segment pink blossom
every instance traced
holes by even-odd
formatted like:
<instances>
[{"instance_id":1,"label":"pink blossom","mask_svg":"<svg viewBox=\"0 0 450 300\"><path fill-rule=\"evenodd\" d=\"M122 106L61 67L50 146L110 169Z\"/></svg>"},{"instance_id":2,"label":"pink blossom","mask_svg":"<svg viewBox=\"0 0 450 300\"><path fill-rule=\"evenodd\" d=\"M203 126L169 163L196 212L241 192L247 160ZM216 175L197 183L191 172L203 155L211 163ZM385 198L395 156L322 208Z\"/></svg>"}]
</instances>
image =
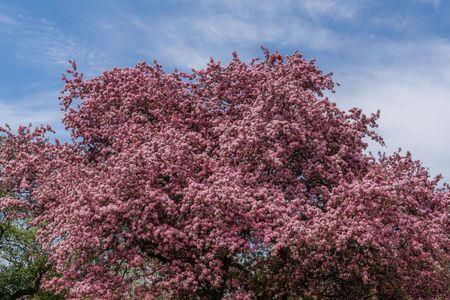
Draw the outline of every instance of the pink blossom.
<instances>
[{"instance_id":1,"label":"pink blossom","mask_svg":"<svg viewBox=\"0 0 450 300\"><path fill-rule=\"evenodd\" d=\"M373 297L384 299L449 299L449 234L450 228L448 187L438 188L438 179L432 179L425 168L408 153L375 158L365 153L367 137L383 144L382 139L376 132L378 113L366 116L357 108L344 112L322 94L333 90L334 84L330 75L324 74L298 53L287 57L266 51L265 59L246 64L235 55L227 66L212 59L206 68L188 73L164 71L160 65L140 63L134 68L116 68L86 81L73 62L60 98L65 113L63 121L73 138L69 143L52 143L45 137L50 128L20 127L17 135L6 129L2 130L6 138L0 150L0 183L11 195L0 200L0 207L24 206L39 229L38 236L56 268L59 277L47 278L46 286L73 299L89 298L102 299L176 299L187 298L263 299L312 296L330 299L358 299Z\"/></svg>"}]
</instances>

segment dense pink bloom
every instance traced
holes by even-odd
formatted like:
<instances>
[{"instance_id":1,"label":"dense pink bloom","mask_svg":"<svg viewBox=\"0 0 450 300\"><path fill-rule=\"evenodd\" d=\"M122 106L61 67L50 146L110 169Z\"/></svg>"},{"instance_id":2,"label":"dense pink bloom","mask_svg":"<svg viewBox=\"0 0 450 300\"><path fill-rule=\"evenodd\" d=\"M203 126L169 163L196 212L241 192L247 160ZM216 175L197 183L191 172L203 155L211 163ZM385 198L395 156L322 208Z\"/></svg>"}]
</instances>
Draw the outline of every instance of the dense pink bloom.
<instances>
[{"instance_id":1,"label":"dense pink bloom","mask_svg":"<svg viewBox=\"0 0 450 300\"><path fill-rule=\"evenodd\" d=\"M6 139L0 153L0 179L3 186L20 196L22 204L10 198L1 199L2 208L12 205L25 205L33 214L33 223L39 227L39 236L60 276L47 279L47 287L67 294L68 298L92 297L96 299L145 298L267 299L290 296L319 296L332 299L360 299L367 297L398 299L441 299L449 297L450 197L446 187L438 189L438 179L431 179L425 169L409 155L394 154L376 159L365 153L367 137L383 142L375 131L378 114L366 116L358 108L344 112L321 93L326 90L333 91L334 81L297 53L287 57L265 51L266 59L246 64L235 55L227 66L211 60L205 69L188 73L166 73L160 65L140 63L134 68L114 69L86 81L73 64L60 99L65 113L63 122L73 135L70 143L51 143L45 138L48 128L21 127L16 135L5 129Z\"/></svg>"}]
</instances>

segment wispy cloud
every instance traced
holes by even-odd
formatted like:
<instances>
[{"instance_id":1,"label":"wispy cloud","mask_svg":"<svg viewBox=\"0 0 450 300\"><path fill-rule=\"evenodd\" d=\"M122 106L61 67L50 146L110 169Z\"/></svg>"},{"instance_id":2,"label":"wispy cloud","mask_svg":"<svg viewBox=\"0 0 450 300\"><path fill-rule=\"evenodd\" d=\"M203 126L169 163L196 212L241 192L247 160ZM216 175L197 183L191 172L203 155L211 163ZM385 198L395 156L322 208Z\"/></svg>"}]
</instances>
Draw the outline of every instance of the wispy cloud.
<instances>
[{"instance_id":1,"label":"wispy cloud","mask_svg":"<svg viewBox=\"0 0 450 300\"><path fill-rule=\"evenodd\" d=\"M339 81L343 83L336 95L339 104L347 108L354 106L360 107L369 112L381 109L380 130L386 141L387 148L371 147L373 151L381 150L391 152L396 150L400 147L405 150L411 150L415 157L422 159L434 174L441 172L450 177L450 161L448 155L450 151L450 138L448 138L448 119L450 112L450 95L449 91L450 81L450 43L444 40L436 39L430 39L425 43L420 41L401 43L387 42L374 48L369 54L372 58L366 57L367 66L356 65L350 66L345 70L338 70L337 75Z\"/></svg>"},{"instance_id":2,"label":"wispy cloud","mask_svg":"<svg viewBox=\"0 0 450 300\"><path fill-rule=\"evenodd\" d=\"M58 73L51 78L56 79L62 74L68 65L68 60L75 60L82 66L83 72L89 75L95 75L102 71L108 64L107 56L81 40L63 31L54 23L43 18L39 18L26 11L13 8L0 4L0 50L16 60L17 64L33 69L38 69L40 73ZM0 99L0 126L7 124L14 128L21 124L31 123L35 126L42 124L49 124L58 131L58 136L63 138L67 136L60 121L62 116L57 100L59 92L54 83L39 87L34 81L26 86L21 85L19 90L13 95L9 94ZM37 78L37 82L41 79Z\"/></svg>"},{"instance_id":3,"label":"wispy cloud","mask_svg":"<svg viewBox=\"0 0 450 300\"><path fill-rule=\"evenodd\" d=\"M58 92L47 91L45 92L37 92L13 99L0 99L0 126L7 124L14 128L21 124L26 124L31 123L34 125L47 124L51 124L57 127L61 127L59 120L62 114L58 106Z\"/></svg>"},{"instance_id":4,"label":"wispy cloud","mask_svg":"<svg viewBox=\"0 0 450 300\"><path fill-rule=\"evenodd\" d=\"M430 4L434 6L435 8L439 6L441 4L441 0L417 0L420 2Z\"/></svg>"},{"instance_id":5,"label":"wispy cloud","mask_svg":"<svg viewBox=\"0 0 450 300\"><path fill-rule=\"evenodd\" d=\"M315 17L327 17L337 19L353 19L358 16L359 12L365 5L369 1L357 0L305 0L301 1L298 1L298 5L307 12L310 16Z\"/></svg>"},{"instance_id":6,"label":"wispy cloud","mask_svg":"<svg viewBox=\"0 0 450 300\"><path fill-rule=\"evenodd\" d=\"M37 18L25 11L10 8L4 5L0 5L0 47L12 51L14 56L21 62L25 64L41 67L57 67L62 69L62 66L67 66L67 61L70 59L78 60L84 64L87 72L95 73L100 71L107 64L107 60L104 54L94 49L82 41L69 34L65 33L53 23L43 18Z\"/></svg>"},{"instance_id":7,"label":"wispy cloud","mask_svg":"<svg viewBox=\"0 0 450 300\"><path fill-rule=\"evenodd\" d=\"M357 8L348 4L340 6L337 1L323 1L320 7L307 1L299 3L292 1L286 1L282 6L271 1L232 1L222 2L200 1L198 6L196 15L177 15L167 19L155 19L151 20L137 15L130 15L123 18L130 22L122 24L121 29L130 32L140 32L139 36L148 43L138 43L136 47L140 53L151 54L159 58L163 58L178 66L191 67L201 67L213 56L220 59L229 58L231 52L237 49L244 58L253 57L260 46L273 44L279 47L306 47L310 49L336 51L343 49L351 40L342 35L337 35L331 30L310 20L311 15L325 14L331 16L341 18L353 17L356 13ZM298 14L305 14L300 18Z\"/></svg>"}]
</instances>

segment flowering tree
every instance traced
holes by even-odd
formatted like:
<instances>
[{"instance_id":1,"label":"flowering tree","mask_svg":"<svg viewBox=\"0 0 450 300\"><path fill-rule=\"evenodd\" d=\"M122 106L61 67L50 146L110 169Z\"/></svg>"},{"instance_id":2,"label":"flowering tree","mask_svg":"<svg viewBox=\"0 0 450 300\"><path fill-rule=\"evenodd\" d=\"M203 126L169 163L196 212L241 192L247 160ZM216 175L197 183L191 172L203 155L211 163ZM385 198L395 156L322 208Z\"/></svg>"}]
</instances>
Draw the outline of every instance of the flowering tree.
<instances>
[{"instance_id":1,"label":"flowering tree","mask_svg":"<svg viewBox=\"0 0 450 300\"><path fill-rule=\"evenodd\" d=\"M21 127L17 134L5 129L6 142L0 151L0 181L14 195L1 198L2 208L22 207L32 212L32 223L39 228L38 236L60 276L45 278L47 287L72 299L91 297L98 299L137 298L265 299L293 297L335 299L392 298L442 299L449 297L450 199L447 186L438 188L439 177L433 180L419 162L399 153L376 159L365 153L367 138L384 143L375 131L378 114L366 116L357 108L344 112L322 94L334 89L331 74L324 74L298 53L287 57L265 50L265 59L244 63L235 55L226 67L213 60L202 70L166 73L159 64L140 63L134 68L114 69L87 81L72 63L60 98L65 114L63 121L73 138L69 143L49 142L46 135L50 128Z\"/></svg>"},{"instance_id":2,"label":"flowering tree","mask_svg":"<svg viewBox=\"0 0 450 300\"><path fill-rule=\"evenodd\" d=\"M0 298L5 300L20 299L27 296L35 299L56 300L62 298L51 294L41 289L42 278L52 270L47 264L45 253L35 239L34 234L35 230L27 225L27 219L17 219L9 220L7 215L2 211L0 223Z\"/></svg>"},{"instance_id":3,"label":"flowering tree","mask_svg":"<svg viewBox=\"0 0 450 300\"><path fill-rule=\"evenodd\" d=\"M25 297L33 297L33 299L57 300L62 298L41 290L42 278L52 272L51 267L47 264L46 255L35 238L35 228L29 226L28 221L28 213L23 206L15 207L12 205L8 207L2 206L0 213L0 298L5 300L14 299L19 299ZM0 197L5 197L9 193L0 186ZM2 142L0 138L0 148Z\"/></svg>"}]
</instances>

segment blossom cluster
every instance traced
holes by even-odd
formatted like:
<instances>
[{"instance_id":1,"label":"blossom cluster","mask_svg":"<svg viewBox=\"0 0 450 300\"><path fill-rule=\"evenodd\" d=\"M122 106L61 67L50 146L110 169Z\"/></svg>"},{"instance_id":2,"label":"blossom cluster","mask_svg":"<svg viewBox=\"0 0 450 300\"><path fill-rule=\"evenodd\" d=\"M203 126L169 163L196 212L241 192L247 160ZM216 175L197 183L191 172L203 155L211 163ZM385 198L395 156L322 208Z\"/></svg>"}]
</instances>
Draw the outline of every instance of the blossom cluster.
<instances>
[{"instance_id":1,"label":"blossom cluster","mask_svg":"<svg viewBox=\"0 0 450 300\"><path fill-rule=\"evenodd\" d=\"M439 178L431 178L425 168L409 154L384 155L378 158L366 153L367 138L383 143L376 130L379 113L365 116L360 109L342 110L326 96L335 86L330 74L325 74L299 53L287 56L265 50L265 58L245 63L236 55L227 66L212 59L203 70L165 72L161 65L141 63L132 68L116 68L91 79L84 79L74 62L64 78L65 85L60 98L65 115L62 121L73 137L68 143L52 142L47 138L48 128L21 127L17 133L2 129L5 138L0 151L0 183L10 194L0 201L2 210L13 204L25 207L31 212L33 224L39 228L38 237L55 267L57 276L46 279L46 287L74 299L86 298L105 299L138 298L266 299L289 297L321 297L325 299L358 299L373 297L396 299L425 299L449 297L450 197L447 186L439 187Z\"/></svg>"}]
</instances>

